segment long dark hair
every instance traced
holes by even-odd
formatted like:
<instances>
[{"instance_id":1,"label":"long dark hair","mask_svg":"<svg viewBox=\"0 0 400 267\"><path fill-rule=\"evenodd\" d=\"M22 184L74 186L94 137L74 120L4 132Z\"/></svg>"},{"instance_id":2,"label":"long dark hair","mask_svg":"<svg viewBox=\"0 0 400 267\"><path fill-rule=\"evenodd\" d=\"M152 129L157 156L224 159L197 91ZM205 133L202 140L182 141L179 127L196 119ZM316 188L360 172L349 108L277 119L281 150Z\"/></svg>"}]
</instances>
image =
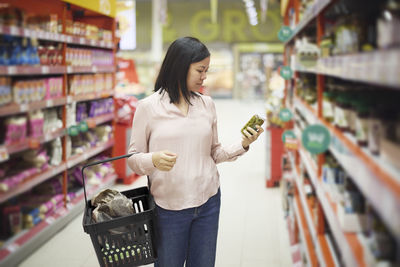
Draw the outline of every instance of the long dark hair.
<instances>
[{"instance_id":1,"label":"long dark hair","mask_svg":"<svg viewBox=\"0 0 400 267\"><path fill-rule=\"evenodd\" d=\"M190 99L191 95L197 95L189 90L186 83L188 71L191 64L202 60L210 56L210 53L206 46L197 39L192 37L183 37L174 41L170 46L163 61L160 71L155 84L154 91L156 92L160 90L168 92L171 103L179 103L180 97L180 92L181 92L186 102L190 104Z\"/></svg>"}]
</instances>

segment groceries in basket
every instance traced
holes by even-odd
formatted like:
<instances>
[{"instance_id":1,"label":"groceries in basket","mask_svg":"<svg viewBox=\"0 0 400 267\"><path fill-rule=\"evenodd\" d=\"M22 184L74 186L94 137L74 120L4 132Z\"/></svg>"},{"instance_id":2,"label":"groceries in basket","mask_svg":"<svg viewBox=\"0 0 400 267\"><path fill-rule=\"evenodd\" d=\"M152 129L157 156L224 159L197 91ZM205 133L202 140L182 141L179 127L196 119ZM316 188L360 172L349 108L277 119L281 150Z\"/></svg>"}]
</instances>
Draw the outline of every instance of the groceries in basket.
<instances>
[{"instance_id":1,"label":"groceries in basket","mask_svg":"<svg viewBox=\"0 0 400 267\"><path fill-rule=\"evenodd\" d=\"M126 197L126 196L115 190L109 189L105 189L94 196L92 200L92 204L95 208L92 213L92 217L95 222L102 222L109 221L115 218L126 216L129 216L135 213L133 205L132 200ZM109 231L112 231L115 233L123 232L125 231L124 227L120 227Z\"/></svg>"}]
</instances>

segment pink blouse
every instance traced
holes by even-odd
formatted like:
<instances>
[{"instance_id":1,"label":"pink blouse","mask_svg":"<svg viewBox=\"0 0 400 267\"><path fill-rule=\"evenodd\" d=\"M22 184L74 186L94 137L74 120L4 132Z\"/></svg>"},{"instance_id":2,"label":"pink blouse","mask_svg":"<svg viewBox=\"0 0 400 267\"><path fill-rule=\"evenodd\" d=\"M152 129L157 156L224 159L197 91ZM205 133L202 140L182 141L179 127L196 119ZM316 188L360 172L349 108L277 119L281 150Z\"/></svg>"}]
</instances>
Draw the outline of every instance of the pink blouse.
<instances>
[{"instance_id":1,"label":"pink blouse","mask_svg":"<svg viewBox=\"0 0 400 267\"><path fill-rule=\"evenodd\" d=\"M210 96L192 97L187 116L186 116L170 101L169 96L166 92L160 93L156 92L139 102L133 120L131 140L128 153L141 152L131 156L128 160L128 164L133 171L140 175L149 175L151 186L151 192L156 202L160 207L171 210L178 210L195 207L202 205L212 196L216 194L220 185L218 172L216 164L227 161L233 161L239 156L246 152L240 141L230 146L224 147L218 142L217 121L215 105ZM155 168L152 162L152 152L167 150L177 154L176 163L170 171L161 171Z\"/></svg>"}]
</instances>

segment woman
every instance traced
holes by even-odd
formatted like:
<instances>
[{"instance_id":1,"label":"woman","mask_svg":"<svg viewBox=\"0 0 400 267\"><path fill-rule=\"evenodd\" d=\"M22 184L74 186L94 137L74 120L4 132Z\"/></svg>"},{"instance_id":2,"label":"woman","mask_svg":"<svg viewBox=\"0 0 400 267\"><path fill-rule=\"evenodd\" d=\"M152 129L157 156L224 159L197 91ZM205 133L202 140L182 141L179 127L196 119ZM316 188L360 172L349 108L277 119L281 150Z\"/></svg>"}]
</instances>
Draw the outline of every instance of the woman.
<instances>
[{"instance_id":1,"label":"woman","mask_svg":"<svg viewBox=\"0 0 400 267\"><path fill-rule=\"evenodd\" d=\"M218 141L216 112L214 103L210 97L198 93L206 77L210 62L210 52L197 38L184 37L172 42L163 61L155 86L154 93L138 103L133 122L129 153L141 152L130 157L127 164L139 175L148 175L151 183L151 191L156 203L159 237L157 250L158 259L154 267L180 267L184 265L191 267L209 267L215 264L216 245L220 207L219 174L215 164L226 161L232 161L247 151L251 143L255 141L264 130L259 126L257 132L250 127L241 141L224 148Z\"/></svg>"}]
</instances>

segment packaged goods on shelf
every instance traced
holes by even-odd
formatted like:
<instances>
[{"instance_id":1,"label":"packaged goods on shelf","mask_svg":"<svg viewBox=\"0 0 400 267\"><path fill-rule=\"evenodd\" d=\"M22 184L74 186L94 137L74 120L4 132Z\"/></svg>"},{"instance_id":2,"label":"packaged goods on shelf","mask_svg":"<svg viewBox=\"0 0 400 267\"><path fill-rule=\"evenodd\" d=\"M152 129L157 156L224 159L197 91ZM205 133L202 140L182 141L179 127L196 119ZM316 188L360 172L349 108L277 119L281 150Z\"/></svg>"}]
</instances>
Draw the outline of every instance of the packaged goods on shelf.
<instances>
[{"instance_id":1,"label":"packaged goods on shelf","mask_svg":"<svg viewBox=\"0 0 400 267\"><path fill-rule=\"evenodd\" d=\"M398 29L400 26L400 3L395 0L388 0L383 7L378 18L377 23L377 43L379 48L387 48L396 47L400 46L400 37L398 33Z\"/></svg>"},{"instance_id":2,"label":"packaged goods on shelf","mask_svg":"<svg viewBox=\"0 0 400 267\"><path fill-rule=\"evenodd\" d=\"M112 40L112 33L111 31L99 28L97 26L88 24L82 22L67 20L66 23L66 33L72 35L80 36L88 38L88 39L100 41L111 42Z\"/></svg>"},{"instance_id":3,"label":"packaged goods on shelf","mask_svg":"<svg viewBox=\"0 0 400 267\"><path fill-rule=\"evenodd\" d=\"M100 183L106 177L115 173L113 165L108 162L107 163L99 164L92 166L85 170L85 185L96 185ZM68 192L76 192L82 190L83 186L82 173L81 174L82 165L79 165L69 170L68 175ZM102 156L98 156L89 160L88 163L105 159L106 157Z\"/></svg>"},{"instance_id":4,"label":"packaged goods on shelf","mask_svg":"<svg viewBox=\"0 0 400 267\"><path fill-rule=\"evenodd\" d=\"M0 181L0 192L6 192L18 186L26 180L41 172L45 170L49 167L49 157L45 149L40 149L36 150L27 150L20 156L13 158L2 164L2 168L6 171Z\"/></svg>"},{"instance_id":5,"label":"packaged goods on shelf","mask_svg":"<svg viewBox=\"0 0 400 267\"><path fill-rule=\"evenodd\" d=\"M63 79L62 77L50 77L52 78L34 79L20 80L16 80L13 84L12 90L13 92L13 102L20 104L28 103L47 99L52 99L56 98L61 97L62 93Z\"/></svg>"},{"instance_id":6,"label":"packaged goods on shelf","mask_svg":"<svg viewBox=\"0 0 400 267\"><path fill-rule=\"evenodd\" d=\"M75 75L71 75L69 78L69 83L68 87L70 95L75 95L106 91L108 90L112 90L112 74L108 73L103 74L99 73L97 74Z\"/></svg>"},{"instance_id":7,"label":"packaged goods on shelf","mask_svg":"<svg viewBox=\"0 0 400 267\"><path fill-rule=\"evenodd\" d=\"M108 141L112 138L112 127L109 125L101 125L93 129L89 129L88 131L80 133L74 136L68 136L69 141L67 142L67 146L68 156L71 156L84 153L88 149L96 146L102 143L106 143Z\"/></svg>"},{"instance_id":8,"label":"packaged goods on shelf","mask_svg":"<svg viewBox=\"0 0 400 267\"><path fill-rule=\"evenodd\" d=\"M309 40L305 37L300 40L298 39L297 38L295 46L296 54L295 69L307 69L312 67L316 67L317 61L320 55L320 50L316 44L309 42Z\"/></svg>"},{"instance_id":9,"label":"packaged goods on shelf","mask_svg":"<svg viewBox=\"0 0 400 267\"><path fill-rule=\"evenodd\" d=\"M55 66L58 65L62 65L63 56L62 55L62 44L60 43L56 44L43 42L37 47L37 52L40 60L40 64L43 65L51 65Z\"/></svg>"},{"instance_id":10,"label":"packaged goods on shelf","mask_svg":"<svg viewBox=\"0 0 400 267\"><path fill-rule=\"evenodd\" d=\"M0 36L0 65L38 65L40 62L38 51L38 43L36 39L23 38L6 35Z\"/></svg>"},{"instance_id":11,"label":"packaged goods on shelf","mask_svg":"<svg viewBox=\"0 0 400 267\"><path fill-rule=\"evenodd\" d=\"M12 95L11 82L11 78L9 77L0 77L0 106L8 104L12 101Z\"/></svg>"},{"instance_id":12,"label":"packaged goods on shelf","mask_svg":"<svg viewBox=\"0 0 400 267\"><path fill-rule=\"evenodd\" d=\"M7 145L19 142L24 142L27 137L28 127L27 123L28 121L26 116L22 115L20 116L13 116L3 119L2 128L4 131L0 132L4 134L4 135L1 141L1 143Z\"/></svg>"},{"instance_id":13,"label":"packaged goods on shelf","mask_svg":"<svg viewBox=\"0 0 400 267\"><path fill-rule=\"evenodd\" d=\"M112 51L97 49L75 48L68 47L66 53L66 64L70 66L111 66L114 64Z\"/></svg>"}]
</instances>

